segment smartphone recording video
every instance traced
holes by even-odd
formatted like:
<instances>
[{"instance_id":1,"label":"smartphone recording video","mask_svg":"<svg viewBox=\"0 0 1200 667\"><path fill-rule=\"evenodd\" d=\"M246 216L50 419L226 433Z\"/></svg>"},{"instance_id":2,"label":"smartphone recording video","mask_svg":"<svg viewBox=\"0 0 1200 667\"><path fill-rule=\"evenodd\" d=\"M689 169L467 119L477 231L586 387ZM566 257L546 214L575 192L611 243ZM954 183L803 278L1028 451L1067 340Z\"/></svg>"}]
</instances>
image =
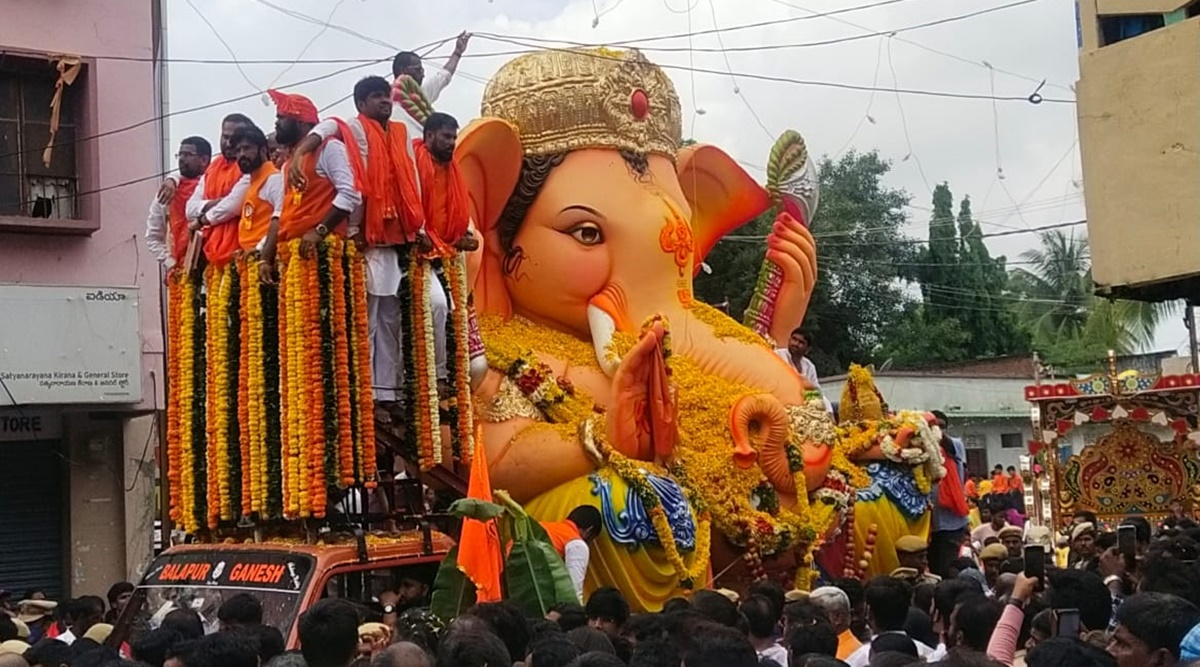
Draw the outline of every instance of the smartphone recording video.
<instances>
[{"instance_id":1,"label":"smartphone recording video","mask_svg":"<svg viewBox=\"0 0 1200 667\"><path fill-rule=\"evenodd\" d=\"M1079 638L1081 631L1079 612L1078 609L1062 609L1058 610L1054 610L1055 624L1054 628L1056 636L1060 637Z\"/></svg>"}]
</instances>

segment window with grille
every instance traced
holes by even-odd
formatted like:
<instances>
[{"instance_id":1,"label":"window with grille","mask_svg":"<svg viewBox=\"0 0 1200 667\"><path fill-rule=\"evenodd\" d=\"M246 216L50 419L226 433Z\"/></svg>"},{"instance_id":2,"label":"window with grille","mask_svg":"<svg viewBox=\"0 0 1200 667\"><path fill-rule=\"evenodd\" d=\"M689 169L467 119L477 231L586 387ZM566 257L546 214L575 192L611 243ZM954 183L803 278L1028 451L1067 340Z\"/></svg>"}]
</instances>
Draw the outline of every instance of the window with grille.
<instances>
[{"instance_id":1,"label":"window with grille","mask_svg":"<svg viewBox=\"0 0 1200 667\"><path fill-rule=\"evenodd\" d=\"M82 87L82 76L64 90L60 110L60 120L49 166L42 161L50 136L51 106L58 72L49 61L5 55L0 57L0 216L16 216L61 219L77 219L78 174L76 160L76 100Z\"/></svg>"},{"instance_id":2,"label":"window with grille","mask_svg":"<svg viewBox=\"0 0 1200 667\"><path fill-rule=\"evenodd\" d=\"M1001 436L1001 447L1007 449L1013 449L1025 447L1025 442L1021 433L1003 433Z\"/></svg>"}]
</instances>

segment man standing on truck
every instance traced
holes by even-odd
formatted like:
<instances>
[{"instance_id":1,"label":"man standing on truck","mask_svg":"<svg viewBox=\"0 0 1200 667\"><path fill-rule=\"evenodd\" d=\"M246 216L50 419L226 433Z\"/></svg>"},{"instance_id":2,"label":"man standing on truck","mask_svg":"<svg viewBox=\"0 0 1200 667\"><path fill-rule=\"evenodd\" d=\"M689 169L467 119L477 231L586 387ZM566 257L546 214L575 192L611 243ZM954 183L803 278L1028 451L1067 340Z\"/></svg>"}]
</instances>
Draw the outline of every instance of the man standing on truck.
<instances>
[{"instance_id":1,"label":"man standing on truck","mask_svg":"<svg viewBox=\"0 0 1200 667\"><path fill-rule=\"evenodd\" d=\"M541 526L546 531L558 553L563 559L575 589L576 594L582 603L583 595L583 585L590 559L590 542L600 535L602 528L602 518L598 509L589 505L581 505L571 511L565 520L556 522L542 522Z\"/></svg>"}]
</instances>

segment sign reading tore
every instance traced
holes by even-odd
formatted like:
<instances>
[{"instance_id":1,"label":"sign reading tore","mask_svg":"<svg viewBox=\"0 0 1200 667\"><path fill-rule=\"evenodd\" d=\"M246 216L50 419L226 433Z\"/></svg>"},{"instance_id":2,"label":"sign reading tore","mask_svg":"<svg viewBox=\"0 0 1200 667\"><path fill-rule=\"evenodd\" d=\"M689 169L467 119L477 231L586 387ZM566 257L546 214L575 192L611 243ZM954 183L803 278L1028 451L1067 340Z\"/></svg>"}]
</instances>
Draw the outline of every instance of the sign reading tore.
<instances>
[{"instance_id":1,"label":"sign reading tore","mask_svg":"<svg viewBox=\"0 0 1200 667\"><path fill-rule=\"evenodd\" d=\"M128 288L115 288L0 285L0 316L7 324L0 328L0 378L6 390L0 390L0 405L128 403L139 403L142 399L138 290Z\"/></svg>"}]
</instances>

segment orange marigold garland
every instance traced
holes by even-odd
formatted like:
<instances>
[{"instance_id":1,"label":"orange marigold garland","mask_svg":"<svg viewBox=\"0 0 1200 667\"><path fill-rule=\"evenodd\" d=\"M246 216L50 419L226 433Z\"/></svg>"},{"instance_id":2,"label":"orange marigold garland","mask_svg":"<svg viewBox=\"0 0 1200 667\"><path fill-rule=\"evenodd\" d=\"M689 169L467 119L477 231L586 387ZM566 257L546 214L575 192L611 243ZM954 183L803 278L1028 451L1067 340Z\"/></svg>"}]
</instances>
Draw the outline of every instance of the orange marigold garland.
<instances>
[{"instance_id":1,"label":"orange marigold garland","mask_svg":"<svg viewBox=\"0 0 1200 667\"><path fill-rule=\"evenodd\" d=\"M168 307L167 316L167 359L168 371L167 440L167 476L170 519L175 523L180 523L181 519L182 444L180 400L185 391L181 369L181 361L185 353L182 335L184 298L186 276L182 270L171 270L167 282Z\"/></svg>"},{"instance_id":2,"label":"orange marigold garland","mask_svg":"<svg viewBox=\"0 0 1200 667\"><path fill-rule=\"evenodd\" d=\"M305 355L300 359L305 372L307 400L305 438L301 445L301 472L300 489L301 517L323 517L323 498L326 481L323 473L325 440L324 431L324 394L322 390L321 353L322 342L321 329L321 291L316 259L301 257L298 251L293 257L300 257L301 279L304 284L303 299L305 303L305 311L303 315Z\"/></svg>"},{"instance_id":3,"label":"orange marigold garland","mask_svg":"<svg viewBox=\"0 0 1200 667\"><path fill-rule=\"evenodd\" d=\"M375 488L376 456L374 428L372 382L369 348L369 329L365 271L365 260L354 244L347 244L347 276L351 289L352 297L348 307L352 314L353 328L351 345L355 367L355 395L354 418L358 425L355 445L362 472L359 479L369 488Z\"/></svg>"},{"instance_id":4,"label":"orange marigold garland","mask_svg":"<svg viewBox=\"0 0 1200 667\"><path fill-rule=\"evenodd\" d=\"M318 313L319 357L314 361L319 374L316 389L320 395L322 410L320 416L322 446L314 454L314 473L313 478L314 516L321 517L324 513L327 490L338 483L338 440L339 434L335 371L335 335L334 330L332 262L333 256L342 241L336 237L331 237L321 242L316 249L315 262L318 296Z\"/></svg>"},{"instance_id":5,"label":"orange marigold garland","mask_svg":"<svg viewBox=\"0 0 1200 667\"><path fill-rule=\"evenodd\" d=\"M306 308L305 286L302 280L302 262L297 251L298 241L284 246L283 253L285 264L284 274L286 298L280 301L287 312L286 321L281 318L281 335L287 335L287 399L284 408L284 417L288 424L288 438L285 444L282 469L283 481L284 517L290 519L299 517L301 513L301 443L306 439L307 427L305 409L307 401L303 391L305 386L303 359L305 330L304 315Z\"/></svg>"},{"instance_id":6,"label":"orange marigold garland","mask_svg":"<svg viewBox=\"0 0 1200 667\"><path fill-rule=\"evenodd\" d=\"M454 454L459 461L469 461L473 455L475 431L473 420L473 407L471 403L470 362L469 288L467 282L464 254L458 253L444 260L445 270L451 292L452 312L451 331L448 337L452 337L454 344L453 381L456 423L451 426L456 430L453 441L458 447Z\"/></svg>"},{"instance_id":7,"label":"orange marigold garland","mask_svg":"<svg viewBox=\"0 0 1200 667\"><path fill-rule=\"evenodd\" d=\"M345 245L339 242L330 249L329 263L331 279L330 285L332 302L331 317L334 351L334 362L333 366L336 401L337 485L344 488L353 485L362 472L355 469L356 460L353 433L352 398L350 386L350 342L347 320L346 276L343 255Z\"/></svg>"},{"instance_id":8,"label":"orange marigold garland","mask_svg":"<svg viewBox=\"0 0 1200 667\"><path fill-rule=\"evenodd\" d=\"M226 521L238 518L242 514L243 500L243 481L245 474L242 469L243 455L241 440L241 423L238 418L242 411L239 400L240 375L242 366L241 305L241 275L236 262L227 265L223 285L223 303L226 309L226 324L224 334L226 365L221 385L225 426L223 433L226 443L222 463L225 467L221 484L224 491L221 518Z\"/></svg>"}]
</instances>

